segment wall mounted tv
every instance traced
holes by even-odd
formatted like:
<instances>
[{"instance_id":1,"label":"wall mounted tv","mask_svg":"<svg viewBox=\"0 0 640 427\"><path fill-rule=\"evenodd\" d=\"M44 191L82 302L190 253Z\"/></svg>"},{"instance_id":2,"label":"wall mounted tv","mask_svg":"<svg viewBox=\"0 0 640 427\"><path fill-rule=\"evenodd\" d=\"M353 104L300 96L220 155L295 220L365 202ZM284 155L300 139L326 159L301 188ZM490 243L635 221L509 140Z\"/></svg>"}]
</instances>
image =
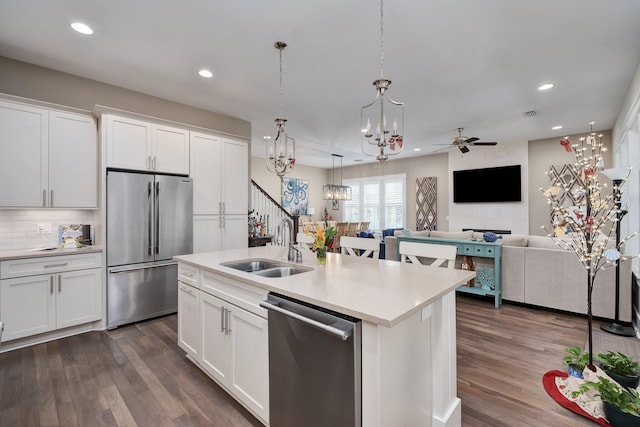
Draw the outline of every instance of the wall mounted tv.
<instances>
[{"instance_id":1,"label":"wall mounted tv","mask_svg":"<svg viewBox=\"0 0 640 427\"><path fill-rule=\"evenodd\" d=\"M453 199L454 203L476 203L499 202L512 202L521 201L521 165L512 165L509 166L453 171Z\"/></svg>"}]
</instances>

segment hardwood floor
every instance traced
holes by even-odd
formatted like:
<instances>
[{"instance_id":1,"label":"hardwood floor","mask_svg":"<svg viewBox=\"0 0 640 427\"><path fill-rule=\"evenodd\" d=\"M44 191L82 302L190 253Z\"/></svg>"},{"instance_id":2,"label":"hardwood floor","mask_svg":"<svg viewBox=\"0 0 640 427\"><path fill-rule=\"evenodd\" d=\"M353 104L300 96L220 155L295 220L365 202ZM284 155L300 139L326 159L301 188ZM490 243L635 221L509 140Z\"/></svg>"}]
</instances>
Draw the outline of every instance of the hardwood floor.
<instances>
[{"instance_id":1,"label":"hardwood floor","mask_svg":"<svg viewBox=\"0 0 640 427\"><path fill-rule=\"evenodd\" d=\"M257 426L262 425L188 360L177 346L177 317L173 315L109 331L89 333L0 354L0 426L190 426ZM462 400L463 426L584 426L592 424L555 403L542 388L542 373L552 369L560 369L564 348L572 344L583 345L586 339L586 320L581 317L506 304L495 310L491 301L458 295L458 394Z\"/></svg>"}]
</instances>

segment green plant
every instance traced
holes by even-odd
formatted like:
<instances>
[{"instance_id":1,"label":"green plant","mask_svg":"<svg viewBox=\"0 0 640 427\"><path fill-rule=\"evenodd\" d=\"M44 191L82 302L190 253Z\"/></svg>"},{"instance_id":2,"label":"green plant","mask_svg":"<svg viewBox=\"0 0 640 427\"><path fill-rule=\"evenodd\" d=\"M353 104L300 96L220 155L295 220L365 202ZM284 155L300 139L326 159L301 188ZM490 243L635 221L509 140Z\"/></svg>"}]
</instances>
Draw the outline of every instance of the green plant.
<instances>
[{"instance_id":1,"label":"green plant","mask_svg":"<svg viewBox=\"0 0 640 427\"><path fill-rule=\"evenodd\" d=\"M602 369L617 375L629 377L634 377L640 375L640 364L629 357L619 352L614 352L610 351L607 353L601 353L596 355Z\"/></svg>"},{"instance_id":2,"label":"green plant","mask_svg":"<svg viewBox=\"0 0 640 427\"><path fill-rule=\"evenodd\" d=\"M600 376L597 382L592 381L588 381L581 385L578 390L572 393L574 398L581 394L585 393L592 389L597 391L596 397L598 397L603 401L615 406L623 412L636 416L640 416L640 395L637 389L627 389L619 385L615 382Z\"/></svg>"},{"instance_id":3,"label":"green plant","mask_svg":"<svg viewBox=\"0 0 640 427\"><path fill-rule=\"evenodd\" d=\"M583 371L589 361L589 353L582 348L577 346L570 346L572 347L565 348L565 352L569 354L563 358L563 366L570 366L579 371Z\"/></svg>"}]
</instances>

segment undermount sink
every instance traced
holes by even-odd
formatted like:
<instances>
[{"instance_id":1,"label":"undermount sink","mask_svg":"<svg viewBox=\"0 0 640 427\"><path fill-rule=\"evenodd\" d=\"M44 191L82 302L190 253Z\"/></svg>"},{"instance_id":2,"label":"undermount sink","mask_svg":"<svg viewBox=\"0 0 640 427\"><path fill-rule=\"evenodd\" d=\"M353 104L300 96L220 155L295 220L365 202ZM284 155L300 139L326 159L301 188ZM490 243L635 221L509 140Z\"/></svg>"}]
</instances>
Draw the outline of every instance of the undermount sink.
<instances>
[{"instance_id":1,"label":"undermount sink","mask_svg":"<svg viewBox=\"0 0 640 427\"><path fill-rule=\"evenodd\" d=\"M262 276L263 277L282 277L294 275L313 270L313 268L304 266L291 264L267 259L247 259L222 263L221 265L238 270Z\"/></svg>"}]
</instances>

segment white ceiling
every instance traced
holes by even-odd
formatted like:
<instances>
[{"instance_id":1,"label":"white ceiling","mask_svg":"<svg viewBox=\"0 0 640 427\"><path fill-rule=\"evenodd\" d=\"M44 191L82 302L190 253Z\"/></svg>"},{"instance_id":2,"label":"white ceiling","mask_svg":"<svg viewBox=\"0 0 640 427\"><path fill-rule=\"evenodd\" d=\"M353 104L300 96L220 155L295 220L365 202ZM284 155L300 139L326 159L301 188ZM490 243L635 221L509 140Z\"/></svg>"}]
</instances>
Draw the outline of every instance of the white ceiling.
<instances>
[{"instance_id":1,"label":"white ceiling","mask_svg":"<svg viewBox=\"0 0 640 427\"><path fill-rule=\"evenodd\" d=\"M67 0L63 1L5 0L0 2L0 55L35 64L251 121L253 155L264 155L263 135L274 135L274 119L278 117L279 55L273 44L279 39L289 44L283 55L284 117L288 119L287 129L297 142L298 164L331 168L331 153L344 154L344 167L359 159L373 163L375 158L363 156L360 147L360 108L376 96L371 82L380 76L379 3L373 0L171 0ZM611 128L640 59L640 0L387 0L384 9L384 76L392 80L389 96L405 103L405 151L397 157L422 155L443 147L434 145L450 142L458 127L465 127L464 134L504 144L587 132L590 119L598 130ZM96 31L89 37L71 31L69 23L82 20ZM216 78L206 80L196 75L201 66L212 69ZM547 81L557 85L551 91L539 92L537 87ZM524 119L521 113L534 109L538 115ZM556 123L565 126L561 131L550 130Z\"/></svg>"}]
</instances>

